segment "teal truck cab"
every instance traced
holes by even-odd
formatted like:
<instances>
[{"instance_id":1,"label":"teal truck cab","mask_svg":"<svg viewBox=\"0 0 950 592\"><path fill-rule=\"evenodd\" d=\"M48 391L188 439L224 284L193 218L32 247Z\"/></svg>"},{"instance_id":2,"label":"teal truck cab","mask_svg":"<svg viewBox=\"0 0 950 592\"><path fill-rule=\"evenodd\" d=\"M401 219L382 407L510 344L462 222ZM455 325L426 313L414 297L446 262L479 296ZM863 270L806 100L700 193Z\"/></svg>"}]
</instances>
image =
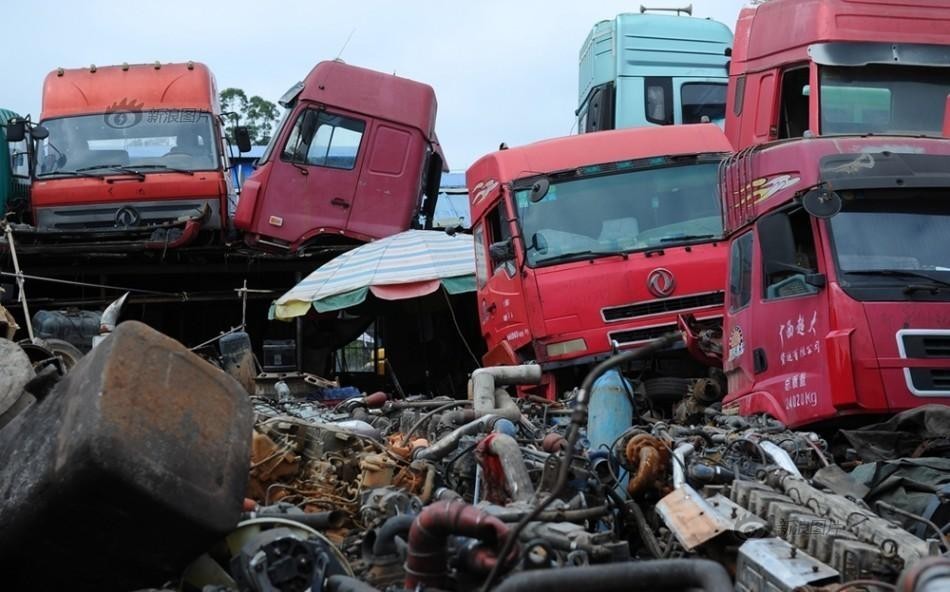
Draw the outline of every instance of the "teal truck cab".
<instances>
[{"instance_id":1,"label":"teal truck cab","mask_svg":"<svg viewBox=\"0 0 950 592\"><path fill-rule=\"evenodd\" d=\"M627 13L596 23L582 46L579 57L579 95L576 113L578 133L643 126L708 122L724 123L729 59L733 37L728 26L713 20L679 15L681 11L691 15L691 9L673 9L678 15L644 14L647 8L641 7L641 14Z\"/></svg>"},{"instance_id":2,"label":"teal truck cab","mask_svg":"<svg viewBox=\"0 0 950 592\"><path fill-rule=\"evenodd\" d=\"M11 111L0 108L0 212L6 212L8 204L12 207L16 207L17 203L26 199L29 184L27 151L30 145L26 141L12 142L6 142L5 131L7 124L20 118L17 114Z\"/></svg>"}]
</instances>

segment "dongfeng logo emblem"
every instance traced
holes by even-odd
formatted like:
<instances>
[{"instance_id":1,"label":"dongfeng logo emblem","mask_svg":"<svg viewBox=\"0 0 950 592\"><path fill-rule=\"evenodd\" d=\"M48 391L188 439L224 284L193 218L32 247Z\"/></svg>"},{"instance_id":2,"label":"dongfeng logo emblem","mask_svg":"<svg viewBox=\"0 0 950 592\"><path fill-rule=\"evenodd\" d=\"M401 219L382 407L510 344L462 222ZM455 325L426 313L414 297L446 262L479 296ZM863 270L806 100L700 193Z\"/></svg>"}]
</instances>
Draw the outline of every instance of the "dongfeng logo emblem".
<instances>
[{"instance_id":1,"label":"dongfeng logo emblem","mask_svg":"<svg viewBox=\"0 0 950 592\"><path fill-rule=\"evenodd\" d=\"M650 273L647 278L647 286L650 292L655 296L659 298L664 298L670 296L673 292L675 288L675 280L673 274L668 270L664 268L657 268Z\"/></svg>"},{"instance_id":2,"label":"dongfeng logo emblem","mask_svg":"<svg viewBox=\"0 0 950 592\"><path fill-rule=\"evenodd\" d=\"M121 208L116 212L115 219L115 226L119 228L128 228L138 226L140 222L140 215L134 208L126 206Z\"/></svg>"}]
</instances>

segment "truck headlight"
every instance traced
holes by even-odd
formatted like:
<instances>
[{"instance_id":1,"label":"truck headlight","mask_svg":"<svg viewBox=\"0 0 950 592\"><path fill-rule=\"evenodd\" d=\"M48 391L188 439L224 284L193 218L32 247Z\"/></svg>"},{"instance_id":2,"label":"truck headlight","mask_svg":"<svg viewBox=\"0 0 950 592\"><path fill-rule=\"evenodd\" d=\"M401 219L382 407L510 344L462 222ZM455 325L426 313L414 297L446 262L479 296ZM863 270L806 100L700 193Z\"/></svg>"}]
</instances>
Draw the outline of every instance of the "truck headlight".
<instances>
[{"instance_id":1,"label":"truck headlight","mask_svg":"<svg viewBox=\"0 0 950 592\"><path fill-rule=\"evenodd\" d=\"M587 346L585 340L581 338L550 344L546 346L546 352L549 357L556 357L574 353L583 352L587 350Z\"/></svg>"}]
</instances>

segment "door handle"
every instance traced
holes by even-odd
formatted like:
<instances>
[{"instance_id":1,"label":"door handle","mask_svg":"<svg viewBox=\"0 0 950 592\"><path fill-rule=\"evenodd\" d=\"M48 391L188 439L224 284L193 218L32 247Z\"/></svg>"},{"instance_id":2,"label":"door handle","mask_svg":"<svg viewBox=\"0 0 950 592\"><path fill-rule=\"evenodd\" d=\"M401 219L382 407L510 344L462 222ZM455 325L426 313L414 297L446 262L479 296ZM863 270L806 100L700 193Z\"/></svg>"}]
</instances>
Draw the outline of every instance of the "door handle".
<instances>
[{"instance_id":1,"label":"door handle","mask_svg":"<svg viewBox=\"0 0 950 592\"><path fill-rule=\"evenodd\" d=\"M331 200L331 204L335 206L340 207L347 210L350 206L349 202L341 198L338 197Z\"/></svg>"},{"instance_id":2,"label":"door handle","mask_svg":"<svg viewBox=\"0 0 950 592\"><path fill-rule=\"evenodd\" d=\"M768 365L766 351L762 348L757 348L753 350L753 371L757 374L764 372L768 369Z\"/></svg>"}]
</instances>

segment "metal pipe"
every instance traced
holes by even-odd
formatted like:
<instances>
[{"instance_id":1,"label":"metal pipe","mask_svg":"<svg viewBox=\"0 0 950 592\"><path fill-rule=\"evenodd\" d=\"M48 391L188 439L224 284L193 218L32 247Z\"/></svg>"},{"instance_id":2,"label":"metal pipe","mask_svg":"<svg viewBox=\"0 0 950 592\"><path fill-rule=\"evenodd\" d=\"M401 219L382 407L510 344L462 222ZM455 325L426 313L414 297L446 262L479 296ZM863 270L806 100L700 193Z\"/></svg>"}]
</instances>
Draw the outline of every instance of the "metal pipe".
<instances>
[{"instance_id":1,"label":"metal pipe","mask_svg":"<svg viewBox=\"0 0 950 592\"><path fill-rule=\"evenodd\" d=\"M758 444L767 455L782 469L798 477L802 476L790 455L783 449L777 445L767 440L761 440Z\"/></svg>"},{"instance_id":2,"label":"metal pipe","mask_svg":"<svg viewBox=\"0 0 950 592\"><path fill-rule=\"evenodd\" d=\"M686 457L690 455L694 450L694 446L688 443L684 443L677 447L674 451L675 462L673 464L673 483L675 489L681 489L686 483L686 477L685 473L686 463Z\"/></svg>"},{"instance_id":3,"label":"metal pipe","mask_svg":"<svg viewBox=\"0 0 950 592\"><path fill-rule=\"evenodd\" d=\"M452 401L446 398L442 398L440 399L434 399L414 401L405 401L399 400L391 402L389 408L395 410L422 408L429 408L438 407ZM458 403L461 406L471 405L473 401L463 400L459 400Z\"/></svg>"},{"instance_id":4,"label":"metal pipe","mask_svg":"<svg viewBox=\"0 0 950 592\"><path fill-rule=\"evenodd\" d=\"M493 414L507 419L513 422L518 422L522 417L521 412L517 405L508 393L503 388L496 388L494 392L492 408L481 410L476 407L475 411L476 415Z\"/></svg>"},{"instance_id":5,"label":"metal pipe","mask_svg":"<svg viewBox=\"0 0 950 592\"><path fill-rule=\"evenodd\" d=\"M304 316L296 316L295 323L295 365L298 372L304 372L304 347L303 343L304 331ZM301 271L295 271L295 285L300 283L303 279ZM247 283L246 278L243 285L246 290ZM242 327L244 324L244 319L242 313ZM246 298L243 303L246 307ZM375 350L375 341L374 348Z\"/></svg>"},{"instance_id":6,"label":"metal pipe","mask_svg":"<svg viewBox=\"0 0 950 592\"><path fill-rule=\"evenodd\" d=\"M485 415L454 430L431 445L427 447L417 449L414 454L414 458L424 460L440 460L446 456L457 447L459 441L463 436L475 434L481 432L492 422L498 417L494 415Z\"/></svg>"},{"instance_id":7,"label":"metal pipe","mask_svg":"<svg viewBox=\"0 0 950 592\"><path fill-rule=\"evenodd\" d=\"M412 436L422 425L424 423L440 412L462 405L462 401L451 401L424 413L408 430L407 430L402 439L401 446L406 446Z\"/></svg>"},{"instance_id":8,"label":"metal pipe","mask_svg":"<svg viewBox=\"0 0 950 592\"><path fill-rule=\"evenodd\" d=\"M4 223L4 231L14 267L14 272L19 293L18 297L22 306L28 335L30 342L36 343L28 301L26 296L24 276L20 268L16 250L12 227L9 223Z\"/></svg>"},{"instance_id":9,"label":"metal pipe","mask_svg":"<svg viewBox=\"0 0 950 592\"><path fill-rule=\"evenodd\" d=\"M375 409L383 407L389 400L389 395L381 391L377 391L371 394L359 397L354 397L345 400L337 405L338 409L343 412L351 412L357 408L362 407L368 409Z\"/></svg>"},{"instance_id":10,"label":"metal pipe","mask_svg":"<svg viewBox=\"0 0 950 592\"><path fill-rule=\"evenodd\" d=\"M542 373L540 365L533 364L514 366L498 366L477 369L473 371L469 382L470 396L473 401L476 414L499 414L496 410L499 406L498 396L495 391L499 385L538 384L541 380ZM516 417L504 416L515 421L520 417L520 410Z\"/></svg>"}]
</instances>

